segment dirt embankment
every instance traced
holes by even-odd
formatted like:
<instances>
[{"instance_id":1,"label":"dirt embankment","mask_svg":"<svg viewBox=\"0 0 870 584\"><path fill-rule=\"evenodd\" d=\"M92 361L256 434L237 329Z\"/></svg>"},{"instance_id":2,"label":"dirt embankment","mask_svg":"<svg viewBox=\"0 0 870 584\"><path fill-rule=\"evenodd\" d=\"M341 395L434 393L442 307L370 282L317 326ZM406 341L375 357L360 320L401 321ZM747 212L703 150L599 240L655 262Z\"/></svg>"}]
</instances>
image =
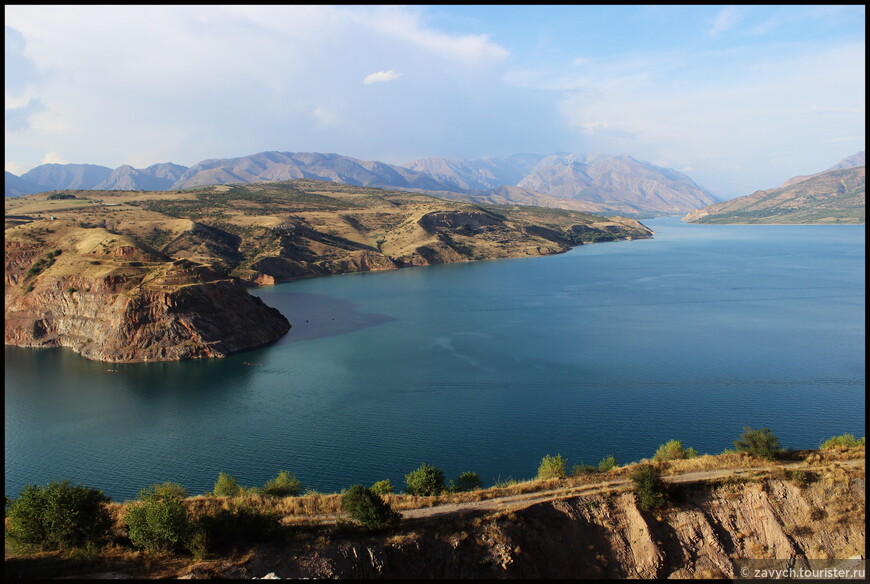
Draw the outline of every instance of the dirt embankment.
<instances>
[{"instance_id":1,"label":"dirt embankment","mask_svg":"<svg viewBox=\"0 0 870 584\"><path fill-rule=\"evenodd\" d=\"M290 546L262 546L238 562L209 562L186 569L182 577L262 577L269 573L288 578L734 578L734 559L792 559L799 565L807 559L841 559L865 555L864 460L838 462L809 470L806 466L746 469L738 475L731 468L668 478L669 506L654 512L641 511L627 481L620 479L574 489L405 511L401 527L394 533L364 536L328 537L311 533L299 536Z\"/></svg>"}]
</instances>

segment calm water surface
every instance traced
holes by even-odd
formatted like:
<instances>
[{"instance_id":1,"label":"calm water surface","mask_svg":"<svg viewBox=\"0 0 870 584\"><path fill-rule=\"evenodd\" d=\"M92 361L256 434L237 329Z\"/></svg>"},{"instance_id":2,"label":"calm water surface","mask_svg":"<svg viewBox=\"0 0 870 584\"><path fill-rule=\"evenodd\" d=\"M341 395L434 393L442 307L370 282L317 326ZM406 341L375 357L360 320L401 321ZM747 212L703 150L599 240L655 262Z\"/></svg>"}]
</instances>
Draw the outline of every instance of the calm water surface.
<instances>
[{"instance_id":1,"label":"calm water surface","mask_svg":"<svg viewBox=\"0 0 870 584\"><path fill-rule=\"evenodd\" d=\"M662 218L645 222L657 232L655 239L583 246L558 256L449 265L312 279L259 290L255 293L290 318L293 330L274 345L226 358L178 363L115 365L86 360L67 350L5 349L5 492L14 497L24 484L64 479L102 489L117 501L134 497L139 489L155 482L178 481L194 494L211 490L220 470L234 474L242 485L260 485L283 469L296 474L306 488L330 492L387 478L401 489L404 475L425 462L441 467L450 479L467 470L477 471L488 486L499 479L533 477L542 455L560 453L572 464L594 464L610 453L623 463L651 456L659 444L674 438L702 452L716 453L731 446L744 425L770 427L787 448L813 448L831 434L865 434L865 235L863 226L699 226Z\"/></svg>"}]
</instances>

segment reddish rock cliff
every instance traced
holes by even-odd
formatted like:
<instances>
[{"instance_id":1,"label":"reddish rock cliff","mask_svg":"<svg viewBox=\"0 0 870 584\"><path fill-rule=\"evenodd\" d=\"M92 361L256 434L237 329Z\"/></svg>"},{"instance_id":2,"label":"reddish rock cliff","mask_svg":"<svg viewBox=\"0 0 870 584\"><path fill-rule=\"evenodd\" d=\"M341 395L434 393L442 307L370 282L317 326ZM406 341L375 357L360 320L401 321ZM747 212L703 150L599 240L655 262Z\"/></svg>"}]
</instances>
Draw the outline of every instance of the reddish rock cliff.
<instances>
[{"instance_id":1,"label":"reddish rock cliff","mask_svg":"<svg viewBox=\"0 0 870 584\"><path fill-rule=\"evenodd\" d=\"M7 233L5 256L5 344L27 347L67 347L91 359L115 362L161 361L224 356L275 341L291 328L285 316L249 294L241 283L210 268L182 260L173 262L139 247L130 241L100 229L62 229L36 233L41 237L22 237L22 232Z\"/></svg>"}]
</instances>

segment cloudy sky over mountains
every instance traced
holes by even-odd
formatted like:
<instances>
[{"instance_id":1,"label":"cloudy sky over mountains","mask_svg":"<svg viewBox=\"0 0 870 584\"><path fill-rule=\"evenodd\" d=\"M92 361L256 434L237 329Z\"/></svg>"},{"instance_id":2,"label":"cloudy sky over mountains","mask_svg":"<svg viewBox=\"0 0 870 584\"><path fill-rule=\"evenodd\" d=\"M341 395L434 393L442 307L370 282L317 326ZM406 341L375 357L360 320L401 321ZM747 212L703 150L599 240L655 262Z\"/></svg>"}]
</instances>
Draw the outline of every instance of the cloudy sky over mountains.
<instances>
[{"instance_id":1,"label":"cloudy sky over mountains","mask_svg":"<svg viewBox=\"0 0 870 584\"><path fill-rule=\"evenodd\" d=\"M45 161L143 167L169 161L189 166L204 159L242 156L266 150L328 152L397 164L428 156L475 158L525 152L548 154L555 151L621 153L684 172L725 199L777 185L791 176L818 172L865 147L865 7L763 6L630 7L560 6L295 7L269 6L5 6L6 111L6 170L18 175Z\"/></svg>"}]
</instances>

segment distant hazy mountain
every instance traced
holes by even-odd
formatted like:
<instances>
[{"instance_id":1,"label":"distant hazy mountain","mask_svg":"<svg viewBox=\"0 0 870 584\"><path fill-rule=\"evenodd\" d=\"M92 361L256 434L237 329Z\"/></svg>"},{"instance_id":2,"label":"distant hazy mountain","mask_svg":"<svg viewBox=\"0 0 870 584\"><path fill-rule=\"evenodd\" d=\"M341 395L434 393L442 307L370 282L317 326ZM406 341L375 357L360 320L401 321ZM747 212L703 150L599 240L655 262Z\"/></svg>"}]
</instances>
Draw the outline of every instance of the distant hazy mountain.
<instances>
[{"instance_id":1,"label":"distant hazy mountain","mask_svg":"<svg viewBox=\"0 0 870 584\"><path fill-rule=\"evenodd\" d=\"M201 162L188 169L172 188L184 188L212 184L276 181L304 178L328 181L360 186L408 188L428 190L449 190L447 185L427 174L402 167L374 161L364 161L336 154L276 152L264 152L253 155L230 159L214 159Z\"/></svg>"},{"instance_id":2,"label":"distant hazy mountain","mask_svg":"<svg viewBox=\"0 0 870 584\"><path fill-rule=\"evenodd\" d=\"M129 165L123 165L114 170L107 178L92 188L99 190L168 190L174 185L187 169L187 167L171 163L159 163L143 169L136 169Z\"/></svg>"},{"instance_id":3,"label":"distant hazy mountain","mask_svg":"<svg viewBox=\"0 0 870 584\"><path fill-rule=\"evenodd\" d=\"M4 184L5 196L18 196L35 193L44 190L38 186L26 180L7 171L6 170Z\"/></svg>"},{"instance_id":4,"label":"distant hazy mountain","mask_svg":"<svg viewBox=\"0 0 870 584\"><path fill-rule=\"evenodd\" d=\"M104 180L112 173L112 169L107 167L89 164L53 164L44 164L36 167L21 176L25 181L38 187L40 191L64 189L91 189Z\"/></svg>"},{"instance_id":5,"label":"distant hazy mountain","mask_svg":"<svg viewBox=\"0 0 870 584\"><path fill-rule=\"evenodd\" d=\"M865 220L865 165L830 170L813 175L803 180L774 189L759 191L747 196L737 198L690 212L683 218L687 221L697 223L757 223L764 224L853 223L863 224Z\"/></svg>"},{"instance_id":6,"label":"distant hazy mountain","mask_svg":"<svg viewBox=\"0 0 870 584\"><path fill-rule=\"evenodd\" d=\"M832 170L837 170L865 165L865 151L861 151L845 158L827 170L811 175L806 175L794 177L787 180L780 186L782 188Z\"/></svg>"},{"instance_id":7,"label":"distant hazy mountain","mask_svg":"<svg viewBox=\"0 0 870 584\"><path fill-rule=\"evenodd\" d=\"M594 202L617 211L625 211L679 214L716 202L716 198L686 175L674 170L663 168L623 155L618 156L563 154L555 154L543 158L517 186L564 199Z\"/></svg>"},{"instance_id":8,"label":"distant hazy mountain","mask_svg":"<svg viewBox=\"0 0 870 584\"><path fill-rule=\"evenodd\" d=\"M438 157L425 158L402 164L401 166L431 175L447 185L453 185L457 191L463 192L478 189L486 190L504 186L515 186L545 157L537 154L515 154L515 155L466 160L453 159Z\"/></svg>"},{"instance_id":9,"label":"distant hazy mountain","mask_svg":"<svg viewBox=\"0 0 870 584\"><path fill-rule=\"evenodd\" d=\"M24 179L23 187L7 176L6 196L57 189L142 190L168 190L218 184L278 181L305 178L353 185L423 191L448 199L476 202L502 203L561 208L601 213L642 214L650 215L681 214L714 202L715 198L684 174L624 156L561 154L548 155L524 154L467 160L428 157L398 166L375 161L364 161L337 154L277 152L273 151L235 158L205 160L189 168L169 163L157 164L141 170L125 165L115 170L92 165L42 165L17 178Z\"/></svg>"}]
</instances>

